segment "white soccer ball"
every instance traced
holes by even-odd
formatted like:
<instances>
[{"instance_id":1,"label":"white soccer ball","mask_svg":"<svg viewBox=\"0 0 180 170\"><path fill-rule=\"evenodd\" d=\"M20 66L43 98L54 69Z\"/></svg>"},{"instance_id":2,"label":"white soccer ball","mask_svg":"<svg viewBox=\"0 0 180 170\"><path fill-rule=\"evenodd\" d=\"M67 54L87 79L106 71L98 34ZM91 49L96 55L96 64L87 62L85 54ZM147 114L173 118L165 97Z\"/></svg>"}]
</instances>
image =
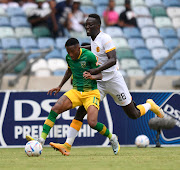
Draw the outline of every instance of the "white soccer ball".
<instances>
[{"instance_id":1,"label":"white soccer ball","mask_svg":"<svg viewBox=\"0 0 180 170\"><path fill-rule=\"evenodd\" d=\"M42 149L42 145L37 141L33 140L28 142L27 143L25 147L25 154L26 152L27 156L32 157L37 157L41 155L43 147Z\"/></svg>"},{"instance_id":2,"label":"white soccer ball","mask_svg":"<svg viewBox=\"0 0 180 170\"><path fill-rule=\"evenodd\" d=\"M136 146L139 148L144 148L148 147L149 143L150 143L149 138L145 135L140 135L136 137L135 142Z\"/></svg>"}]
</instances>

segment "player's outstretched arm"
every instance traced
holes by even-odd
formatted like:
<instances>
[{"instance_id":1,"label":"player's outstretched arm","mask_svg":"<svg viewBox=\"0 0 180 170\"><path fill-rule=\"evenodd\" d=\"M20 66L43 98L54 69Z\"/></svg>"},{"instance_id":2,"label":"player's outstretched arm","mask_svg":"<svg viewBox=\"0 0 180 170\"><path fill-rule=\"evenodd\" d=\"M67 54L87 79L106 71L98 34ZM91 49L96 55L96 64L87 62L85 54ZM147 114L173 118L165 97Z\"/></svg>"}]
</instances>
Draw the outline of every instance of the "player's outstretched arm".
<instances>
[{"instance_id":1,"label":"player's outstretched arm","mask_svg":"<svg viewBox=\"0 0 180 170\"><path fill-rule=\"evenodd\" d=\"M85 71L83 74L83 77L86 79L97 80L101 80L102 78L102 74L100 73L95 75L91 75L89 72Z\"/></svg>"},{"instance_id":2,"label":"player's outstretched arm","mask_svg":"<svg viewBox=\"0 0 180 170\"><path fill-rule=\"evenodd\" d=\"M70 77L71 77L72 73L70 68L68 68L59 86L55 88L53 88L50 90L49 90L47 94L53 95L51 94L54 92L55 92L54 95L55 95L60 91L62 87Z\"/></svg>"}]
</instances>

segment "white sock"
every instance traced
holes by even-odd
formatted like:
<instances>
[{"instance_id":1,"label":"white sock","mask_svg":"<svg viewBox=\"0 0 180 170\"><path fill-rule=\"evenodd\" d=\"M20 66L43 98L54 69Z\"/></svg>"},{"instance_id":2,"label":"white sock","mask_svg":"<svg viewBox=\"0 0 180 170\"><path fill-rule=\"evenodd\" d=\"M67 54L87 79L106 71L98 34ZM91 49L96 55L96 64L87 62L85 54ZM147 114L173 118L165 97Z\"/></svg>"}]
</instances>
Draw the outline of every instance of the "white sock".
<instances>
[{"instance_id":1,"label":"white sock","mask_svg":"<svg viewBox=\"0 0 180 170\"><path fill-rule=\"evenodd\" d=\"M71 127L70 127L68 132L66 141L69 145L73 145L75 139L78 133L79 132L75 129Z\"/></svg>"},{"instance_id":2,"label":"white sock","mask_svg":"<svg viewBox=\"0 0 180 170\"><path fill-rule=\"evenodd\" d=\"M141 105L144 106L145 110L145 112L146 112L151 109L151 105L148 103L143 104Z\"/></svg>"}]
</instances>

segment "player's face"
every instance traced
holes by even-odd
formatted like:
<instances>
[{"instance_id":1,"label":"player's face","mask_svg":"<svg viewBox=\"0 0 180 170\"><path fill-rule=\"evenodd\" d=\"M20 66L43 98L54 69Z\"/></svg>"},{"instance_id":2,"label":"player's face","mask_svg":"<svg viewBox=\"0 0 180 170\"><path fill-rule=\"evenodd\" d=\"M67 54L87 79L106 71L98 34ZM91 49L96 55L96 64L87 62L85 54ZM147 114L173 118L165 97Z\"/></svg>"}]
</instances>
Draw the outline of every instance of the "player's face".
<instances>
[{"instance_id":1,"label":"player's face","mask_svg":"<svg viewBox=\"0 0 180 170\"><path fill-rule=\"evenodd\" d=\"M72 60L74 60L78 59L78 58L80 54L80 48L79 44L70 46L67 47L66 45L66 49L68 53Z\"/></svg>"},{"instance_id":2,"label":"player's face","mask_svg":"<svg viewBox=\"0 0 180 170\"><path fill-rule=\"evenodd\" d=\"M96 34L98 28L97 25L96 19L94 18L89 17L86 21L85 27L86 29L87 36L92 36Z\"/></svg>"}]
</instances>

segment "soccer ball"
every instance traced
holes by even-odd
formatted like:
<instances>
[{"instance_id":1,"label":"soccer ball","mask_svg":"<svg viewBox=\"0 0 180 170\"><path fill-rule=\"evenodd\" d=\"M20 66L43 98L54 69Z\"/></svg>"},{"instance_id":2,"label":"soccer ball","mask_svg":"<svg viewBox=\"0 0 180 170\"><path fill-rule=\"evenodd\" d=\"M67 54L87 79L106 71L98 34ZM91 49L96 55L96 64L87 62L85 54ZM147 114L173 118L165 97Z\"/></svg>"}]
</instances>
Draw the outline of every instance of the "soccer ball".
<instances>
[{"instance_id":1,"label":"soccer ball","mask_svg":"<svg viewBox=\"0 0 180 170\"><path fill-rule=\"evenodd\" d=\"M140 135L136 137L135 142L136 146L139 148L144 148L148 146L149 144L149 138L145 135Z\"/></svg>"},{"instance_id":2,"label":"soccer ball","mask_svg":"<svg viewBox=\"0 0 180 170\"><path fill-rule=\"evenodd\" d=\"M28 142L27 143L25 147L25 154L26 152L27 156L32 157L37 157L41 155L43 147L42 149L42 145L37 141L33 140Z\"/></svg>"}]
</instances>

